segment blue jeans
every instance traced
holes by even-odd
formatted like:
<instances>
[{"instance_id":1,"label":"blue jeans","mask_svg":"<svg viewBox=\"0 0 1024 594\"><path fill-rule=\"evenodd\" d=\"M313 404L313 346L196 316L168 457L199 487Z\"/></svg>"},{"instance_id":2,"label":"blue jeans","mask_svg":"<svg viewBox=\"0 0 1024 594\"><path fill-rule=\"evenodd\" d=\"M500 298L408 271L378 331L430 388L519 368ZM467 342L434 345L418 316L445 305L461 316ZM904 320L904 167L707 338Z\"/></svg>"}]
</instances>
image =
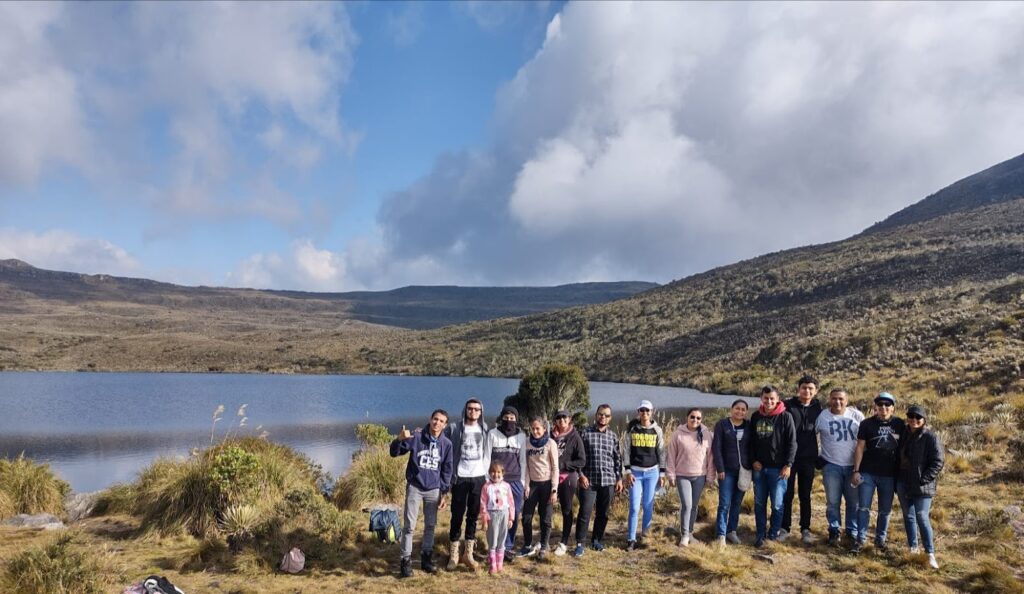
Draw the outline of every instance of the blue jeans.
<instances>
[{"instance_id":1,"label":"blue jeans","mask_svg":"<svg viewBox=\"0 0 1024 594\"><path fill-rule=\"evenodd\" d=\"M729 533L737 530L742 501L746 492L737 490L738 470L733 471L725 471L723 479L719 481L719 497L716 521L716 536L724 536Z\"/></svg>"},{"instance_id":2,"label":"blue jeans","mask_svg":"<svg viewBox=\"0 0 1024 594\"><path fill-rule=\"evenodd\" d=\"M862 543L867 540L870 516L870 512L874 494L877 489L878 495L878 506L875 539L875 544L883 544L886 540L888 527L895 490L895 478L891 477L872 475L868 473L861 473L862 482L858 488L859 499L858 518L858 540Z\"/></svg>"},{"instance_id":3,"label":"blue jeans","mask_svg":"<svg viewBox=\"0 0 1024 594\"><path fill-rule=\"evenodd\" d=\"M910 497L901 484L897 491L903 514L905 528L909 547L914 548L918 545L918 533L919 529L924 551L930 554L934 554L934 537L929 515L933 497Z\"/></svg>"},{"instance_id":4,"label":"blue jeans","mask_svg":"<svg viewBox=\"0 0 1024 594\"><path fill-rule=\"evenodd\" d=\"M508 481L513 495L515 510L515 515L513 524L508 530L505 549L510 551L514 549L514 542L517 528L521 520L524 496L524 483L520 480Z\"/></svg>"},{"instance_id":5,"label":"blue jeans","mask_svg":"<svg viewBox=\"0 0 1024 594\"><path fill-rule=\"evenodd\" d=\"M764 539L767 533L768 538L772 540L778 538L782 522L784 498L787 488L787 479L780 478L780 468L773 468L763 467L761 471L753 471L753 480L755 496L755 513L756 537L759 541ZM770 497L772 508L770 530L766 530L768 521L767 512L767 503Z\"/></svg>"},{"instance_id":6,"label":"blue jeans","mask_svg":"<svg viewBox=\"0 0 1024 594\"><path fill-rule=\"evenodd\" d=\"M644 471L633 471L634 483L629 491L628 540L635 541L637 533L637 521L641 505L643 506L643 532L647 531L650 526L653 517L655 493L658 487L659 475L659 468L655 468Z\"/></svg>"},{"instance_id":7,"label":"blue jeans","mask_svg":"<svg viewBox=\"0 0 1024 594\"><path fill-rule=\"evenodd\" d=\"M826 497L826 513L829 535L837 535L841 532L843 527L840 516L840 507L845 499L845 532L852 538L856 539L858 535L858 516L859 502L858 489L851 485L853 466L842 466L827 462L823 470L823 480Z\"/></svg>"}]
</instances>

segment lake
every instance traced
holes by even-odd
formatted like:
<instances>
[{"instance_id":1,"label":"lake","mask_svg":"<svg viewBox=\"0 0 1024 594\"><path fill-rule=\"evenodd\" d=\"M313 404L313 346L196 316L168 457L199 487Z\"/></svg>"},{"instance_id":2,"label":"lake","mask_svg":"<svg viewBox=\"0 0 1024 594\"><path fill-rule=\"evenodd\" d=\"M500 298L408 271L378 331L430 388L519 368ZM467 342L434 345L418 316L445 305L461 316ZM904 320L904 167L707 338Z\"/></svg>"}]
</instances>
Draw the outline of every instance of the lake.
<instances>
[{"instance_id":1,"label":"lake","mask_svg":"<svg viewBox=\"0 0 1024 594\"><path fill-rule=\"evenodd\" d=\"M212 428L214 441L228 434L268 432L269 438L304 452L334 475L344 472L357 445L354 432L357 423L382 423L395 432L404 424L411 428L424 425L432 409L444 408L457 417L469 395L483 401L486 421L491 425L506 396L516 392L518 379L391 376L258 375L236 374L2 372L0 378L0 456L15 457L21 452L38 461L46 462L77 491L91 491L134 479L138 471L160 456L186 456L192 448L210 445ZM690 406L727 407L735 397L700 393L691 389L591 382L591 404L611 403L617 419L625 419L642 399L650 399L656 408L675 410ZM236 413L244 403L248 425L240 428ZM226 408L222 420L213 425L212 416L219 404Z\"/></svg>"}]
</instances>

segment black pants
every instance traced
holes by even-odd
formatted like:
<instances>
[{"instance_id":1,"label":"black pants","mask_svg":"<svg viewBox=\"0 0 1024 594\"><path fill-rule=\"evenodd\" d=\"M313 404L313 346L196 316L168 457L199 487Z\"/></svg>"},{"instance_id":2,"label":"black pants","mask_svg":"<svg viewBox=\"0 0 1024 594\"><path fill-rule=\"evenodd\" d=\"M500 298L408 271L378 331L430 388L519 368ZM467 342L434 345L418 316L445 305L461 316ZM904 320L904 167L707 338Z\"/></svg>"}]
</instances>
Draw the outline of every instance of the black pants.
<instances>
[{"instance_id":1,"label":"black pants","mask_svg":"<svg viewBox=\"0 0 1024 594\"><path fill-rule=\"evenodd\" d=\"M608 513L614 491L614 485L599 487L592 484L589 489L580 489L577 494L581 505L576 527L576 543L582 543L586 542L589 522L596 503L596 513L591 541L599 541L603 539L608 520Z\"/></svg>"},{"instance_id":2,"label":"black pants","mask_svg":"<svg viewBox=\"0 0 1024 594\"><path fill-rule=\"evenodd\" d=\"M570 472L565 479L559 485L557 491L557 496L561 510L562 518L562 526L561 543L569 546L569 542L573 521L573 499L576 493L578 485L578 473L574 472Z\"/></svg>"},{"instance_id":3,"label":"black pants","mask_svg":"<svg viewBox=\"0 0 1024 594\"><path fill-rule=\"evenodd\" d=\"M788 481L788 485L784 500L783 518L781 526L783 530L791 531L794 494L798 494L800 509L800 531L809 530L811 521L811 496L816 468L816 459L805 460L797 459L794 464Z\"/></svg>"},{"instance_id":4,"label":"black pants","mask_svg":"<svg viewBox=\"0 0 1024 594\"><path fill-rule=\"evenodd\" d=\"M539 543L543 548L547 548L552 524L553 507L550 501L552 490L551 480L542 482L531 482L529 495L524 503L522 515L522 520L524 540L524 547L532 546L532 522L535 511L540 507L540 536Z\"/></svg>"},{"instance_id":5,"label":"black pants","mask_svg":"<svg viewBox=\"0 0 1024 594\"><path fill-rule=\"evenodd\" d=\"M482 487L487 477L476 477L465 478L457 477L451 489L451 508L452 516L449 537L451 542L459 541L464 515L465 517L465 540L475 540L475 536L480 509L480 499Z\"/></svg>"}]
</instances>

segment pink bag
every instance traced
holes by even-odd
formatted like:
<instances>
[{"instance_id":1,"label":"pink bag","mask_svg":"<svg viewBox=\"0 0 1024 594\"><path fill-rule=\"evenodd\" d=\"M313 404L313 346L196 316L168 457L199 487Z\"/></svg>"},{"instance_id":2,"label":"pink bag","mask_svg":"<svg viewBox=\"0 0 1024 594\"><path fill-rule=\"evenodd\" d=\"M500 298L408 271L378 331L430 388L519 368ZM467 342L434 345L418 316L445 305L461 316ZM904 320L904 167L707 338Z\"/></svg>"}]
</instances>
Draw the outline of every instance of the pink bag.
<instances>
[{"instance_id":1,"label":"pink bag","mask_svg":"<svg viewBox=\"0 0 1024 594\"><path fill-rule=\"evenodd\" d=\"M292 548L282 559L280 566L280 570L290 573L295 574L300 572L304 569L305 557L301 550L297 548Z\"/></svg>"}]
</instances>

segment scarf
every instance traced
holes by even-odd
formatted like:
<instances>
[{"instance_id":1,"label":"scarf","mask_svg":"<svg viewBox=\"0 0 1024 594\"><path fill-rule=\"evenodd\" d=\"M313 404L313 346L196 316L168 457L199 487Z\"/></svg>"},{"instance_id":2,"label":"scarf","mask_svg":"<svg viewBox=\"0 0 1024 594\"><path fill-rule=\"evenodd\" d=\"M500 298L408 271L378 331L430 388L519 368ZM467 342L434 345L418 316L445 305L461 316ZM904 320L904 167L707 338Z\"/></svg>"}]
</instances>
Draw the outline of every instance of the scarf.
<instances>
[{"instance_id":1,"label":"scarf","mask_svg":"<svg viewBox=\"0 0 1024 594\"><path fill-rule=\"evenodd\" d=\"M550 435L546 432L541 438L535 438L530 436L529 440L532 446L536 448L543 448L547 443Z\"/></svg>"},{"instance_id":2,"label":"scarf","mask_svg":"<svg viewBox=\"0 0 1024 594\"><path fill-rule=\"evenodd\" d=\"M556 428L552 427L551 433L552 437L557 439L568 435L574 431L574 427L571 422L570 422L567 428L564 433L559 433Z\"/></svg>"},{"instance_id":3,"label":"scarf","mask_svg":"<svg viewBox=\"0 0 1024 594\"><path fill-rule=\"evenodd\" d=\"M766 410L763 403L759 406L759 411L763 416L768 417L773 417L783 413L786 409L784 403L780 400L777 404L774 410L770 411Z\"/></svg>"},{"instance_id":4,"label":"scarf","mask_svg":"<svg viewBox=\"0 0 1024 594\"><path fill-rule=\"evenodd\" d=\"M510 437L519 433L520 429L516 421L502 420L499 427L500 432L507 437Z\"/></svg>"}]
</instances>

